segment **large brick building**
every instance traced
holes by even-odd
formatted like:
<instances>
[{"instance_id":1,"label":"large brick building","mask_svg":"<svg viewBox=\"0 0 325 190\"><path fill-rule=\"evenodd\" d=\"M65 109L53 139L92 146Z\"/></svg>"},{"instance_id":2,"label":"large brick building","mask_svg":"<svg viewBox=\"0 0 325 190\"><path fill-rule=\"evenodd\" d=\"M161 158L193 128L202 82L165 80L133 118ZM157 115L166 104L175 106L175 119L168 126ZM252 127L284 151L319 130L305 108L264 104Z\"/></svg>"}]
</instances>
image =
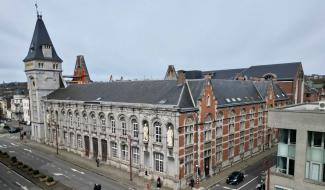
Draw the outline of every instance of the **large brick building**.
<instances>
[{"instance_id":1,"label":"large brick building","mask_svg":"<svg viewBox=\"0 0 325 190\"><path fill-rule=\"evenodd\" d=\"M248 68L231 69L225 70L221 70L203 71L197 70L181 71L185 73L185 79L201 79L205 77L203 76L210 75L214 79L240 80L251 80L255 81L266 80L272 80L279 85L282 90L287 94L291 101L291 103L297 104L298 103L303 103L304 99L304 91L305 93L304 84L304 73L302 65L300 62L295 62L291 63L274 64L266 65L260 65L252 66ZM170 65L167 70L165 77L165 81L166 80L174 79L177 75L174 66Z\"/></svg>"},{"instance_id":2,"label":"large brick building","mask_svg":"<svg viewBox=\"0 0 325 190\"><path fill-rule=\"evenodd\" d=\"M24 60L28 84L31 108L32 140L77 153L81 156L89 159L98 158L104 163L121 168L127 171L131 163L135 174L141 176L147 175L154 179L160 177L164 185L177 189L188 180L194 178L203 178L216 173L224 168L258 153L271 146L276 136L276 131L269 130L266 123L267 111L269 107L285 105L289 99L274 81L229 80L213 79L208 76L202 79L186 80L185 72L181 72L172 80L123 81L115 82L95 82L81 85L77 84L72 84L66 87L62 77L62 61L56 52L44 24L42 17L38 15L33 38L28 54Z\"/></svg>"}]
</instances>

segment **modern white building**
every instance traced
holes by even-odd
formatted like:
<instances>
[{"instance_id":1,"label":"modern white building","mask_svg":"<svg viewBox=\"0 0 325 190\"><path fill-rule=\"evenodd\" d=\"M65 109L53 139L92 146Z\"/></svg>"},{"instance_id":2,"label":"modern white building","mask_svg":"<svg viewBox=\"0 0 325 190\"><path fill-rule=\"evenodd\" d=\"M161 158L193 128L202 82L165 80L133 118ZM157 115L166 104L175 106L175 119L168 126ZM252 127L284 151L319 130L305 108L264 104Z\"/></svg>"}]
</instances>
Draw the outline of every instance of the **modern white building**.
<instances>
[{"instance_id":1,"label":"modern white building","mask_svg":"<svg viewBox=\"0 0 325 190\"><path fill-rule=\"evenodd\" d=\"M30 125L31 121L30 123L30 106L29 99L30 98L26 97L22 99L23 111L23 121L26 122L27 125Z\"/></svg>"},{"instance_id":2,"label":"modern white building","mask_svg":"<svg viewBox=\"0 0 325 190\"><path fill-rule=\"evenodd\" d=\"M25 95L14 95L12 99L11 100L11 119L19 121L23 121L23 115L24 117L23 108L23 99L26 98Z\"/></svg>"},{"instance_id":3,"label":"modern white building","mask_svg":"<svg viewBox=\"0 0 325 190\"><path fill-rule=\"evenodd\" d=\"M279 139L277 157L277 163L275 167L273 167L270 177L270 189L279 190L318 190L325 189L325 102L319 102L319 103L296 105L297 106L287 107L282 109L270 110L268 119L270 127L279 129Z\"/></svg>"}]
</instances>

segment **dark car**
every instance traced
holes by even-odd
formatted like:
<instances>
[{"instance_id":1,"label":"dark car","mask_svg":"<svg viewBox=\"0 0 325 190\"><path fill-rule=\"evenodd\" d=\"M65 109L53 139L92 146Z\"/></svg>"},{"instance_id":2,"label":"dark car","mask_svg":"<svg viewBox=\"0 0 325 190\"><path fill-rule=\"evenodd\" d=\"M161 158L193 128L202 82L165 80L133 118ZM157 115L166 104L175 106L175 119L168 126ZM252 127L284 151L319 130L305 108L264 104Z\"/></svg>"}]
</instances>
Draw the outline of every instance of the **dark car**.
<instances>
[{"instance_id":1,"label":"dark car","mask_svg":"<svg viewBox=\"0 0 325 190\"><path fill-rule=\"evenodd\" d=\"M7 132L12 133L17 133L21 131L21 129L19 128L9 128L11 129Z\"/></svg>"},{"instance_id":2,"label":"dark car","mask_svg":"<svg viewBox=\"0 0 325 190\"><path fill-rule=\"evenodd\" d=\"M240 183L240 182L244 180L244 174L242 172L236 171L232 173L231 173L228 177L226 181L226 183L232 185L236 185Z\"/></svg>"}]
</instances>

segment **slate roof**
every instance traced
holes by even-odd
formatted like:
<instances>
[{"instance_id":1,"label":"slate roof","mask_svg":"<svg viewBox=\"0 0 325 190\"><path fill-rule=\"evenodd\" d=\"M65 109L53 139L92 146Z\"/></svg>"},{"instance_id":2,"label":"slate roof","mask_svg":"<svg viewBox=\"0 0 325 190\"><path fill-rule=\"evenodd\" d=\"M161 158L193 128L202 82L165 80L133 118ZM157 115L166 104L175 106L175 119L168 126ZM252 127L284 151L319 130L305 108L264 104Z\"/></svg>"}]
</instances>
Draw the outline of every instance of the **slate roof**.
<instances>
[{"instance_id":1,"label":"slate roof","mask_svg":"<svg viewBox=\"0 0 325 190\"><path fill-rule=\"evenodd\" d=\"M214 94L218 102L218 107L222 107L238 105L254 103L259 102L263 102L263 99L261 98L252 81L230 80L216 79L212 79L211 82ZM195 104L199 100L201 96L202 90L204 88L205 80L201 79L202 80L188 80L188 85L191 91Z\"/></svg>"},{"instance_id":2,"label":"slate roof","mask_svg":"<svg viewBox=\"0 0 325 190\"><path fill-rule=\"evenodd\" d=\"M187 81L188 85L188 89L189 88L194 101L195 106L197 106L197 102L198 100L201 96L202 91L204 87L204 84L205 80L201 79L197 79L199 80L189 80Z\"/></svg>"},{"instance_id":3,"label":"slate roof","mask_svg":"<svg viewBox=\"0 0 325 190\"><path fill-rule=\"evenodd\" d=\"M42 19L42 16L38 15L38 16L35 27L32 40L30 46L28 53L24 60L23 59L24 62L32 60L38 60L51 61L62 62L62 60L57 54L51 40L44 23ZM44 57L42 50L42 45L46 45L51 46L52 52L52 58Z\"/></svg>"},{"instance_id":4,"label":"slate roof","mask_svg":"<svg viewBox=\"0 0 325 190\"><path fill-rule=\"evenodd\" d=\"M205 74L211 74L211 77L214 79L227 79L231 80L234 79L237 74L239 74L247 68L240 68L238 69L234 69L222 70L206 71L202 72Z\"/></svg>"},{"instance_id":5,"label":"slate roof","mask_svg":"<svg viewBox=\"0 0 325 190\"><path fill-rule=\"evenodd\" d=\"M253 82L257 90L260 94L263 99L265 99L267 95L268 86L271 84L274 92L274 97L276 101L280 100L284 100L289 99L288 97L277 84L272 81L255 81Z\"/></svg>"},{"instance_id":6,"label":"slate roof","mask_svg":"<svg viewBox=\"0 0 325 190\"><path fill-rule=\"evenodd\" d=\"M200 79L204 78L204 76L202 72L203 71L195 70L191 70L189 71L184 71L185 73L185 78L188 79Z\"/></svg>"},{"instance_id":7,"label":"slate roof","mask_svg":"<svg viewBox=\"0 0 325 190\"><path fill-rule=\"evenodd\" d=\"M301 62L294 62L292 63L284 63L278 64L262 65L252 66L242 72L242 76L247 76L248 78L253 77L262 77L266 74L271 73L275 74L277 76L277 80L291 80L295 79L297 73L299 68L303 66L302 65Z\"/></svg>"},{"instance_id":8,"label":"slate roof","mask_svg":"<svg viewBox=\"0 0 325 190\"><path fill-rule=\"evenodd\" d=\"M87 84L79 85L77 84L71 85L66 88L62 88L55 91L51 93L47 96L47 99L64 100L87 101L104 101L111 102L134 103L139 103L168 105L172 105L177 106L179 101L180 100L180 105L180 106L185 107L193 107L193 105L189 95L183 94L189 91L184 91L182 95L182 91L183 85L177 85L177 81L173 80L156 80L158 81L149 80L147 81L131 81L109 82L98 82ZM181 101L180 98L181 94L183 99Z\"/></svg>"},{"instance_id":9,"label":"slate roof","mask_svg":"<svg viewBox=\"0 0 325 190\"><path fill-rule=\"evenodd\" d=\"M232 80L212 79L211 81L213 89L214 94L218 102L218 107L222 107L238 105L254 103L258 102L262 102L264 101L260 96L252 81Z\"/></svg>"}]
</instances>

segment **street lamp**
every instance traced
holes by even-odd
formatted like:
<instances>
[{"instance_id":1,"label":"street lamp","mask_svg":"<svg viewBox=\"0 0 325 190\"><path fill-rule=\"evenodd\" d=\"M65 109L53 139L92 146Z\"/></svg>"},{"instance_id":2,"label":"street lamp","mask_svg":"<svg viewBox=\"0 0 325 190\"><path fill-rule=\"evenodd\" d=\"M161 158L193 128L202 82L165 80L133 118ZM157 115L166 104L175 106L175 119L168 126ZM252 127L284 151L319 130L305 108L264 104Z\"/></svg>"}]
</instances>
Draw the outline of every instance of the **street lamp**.
<instances>
[{"instance_id":1,"label":"street lamp","mask_svg":"<svg viewBox=\"0 0 325 190\"><path fill-rule=\"evenodd\" d=\"M131 142L132 138L131 140L131 136L132 135L128 134L129 144L129 153L130 151L129 160L130 174L130 181L132 181L132 151Z\"/></svg>"}]
</instances>

